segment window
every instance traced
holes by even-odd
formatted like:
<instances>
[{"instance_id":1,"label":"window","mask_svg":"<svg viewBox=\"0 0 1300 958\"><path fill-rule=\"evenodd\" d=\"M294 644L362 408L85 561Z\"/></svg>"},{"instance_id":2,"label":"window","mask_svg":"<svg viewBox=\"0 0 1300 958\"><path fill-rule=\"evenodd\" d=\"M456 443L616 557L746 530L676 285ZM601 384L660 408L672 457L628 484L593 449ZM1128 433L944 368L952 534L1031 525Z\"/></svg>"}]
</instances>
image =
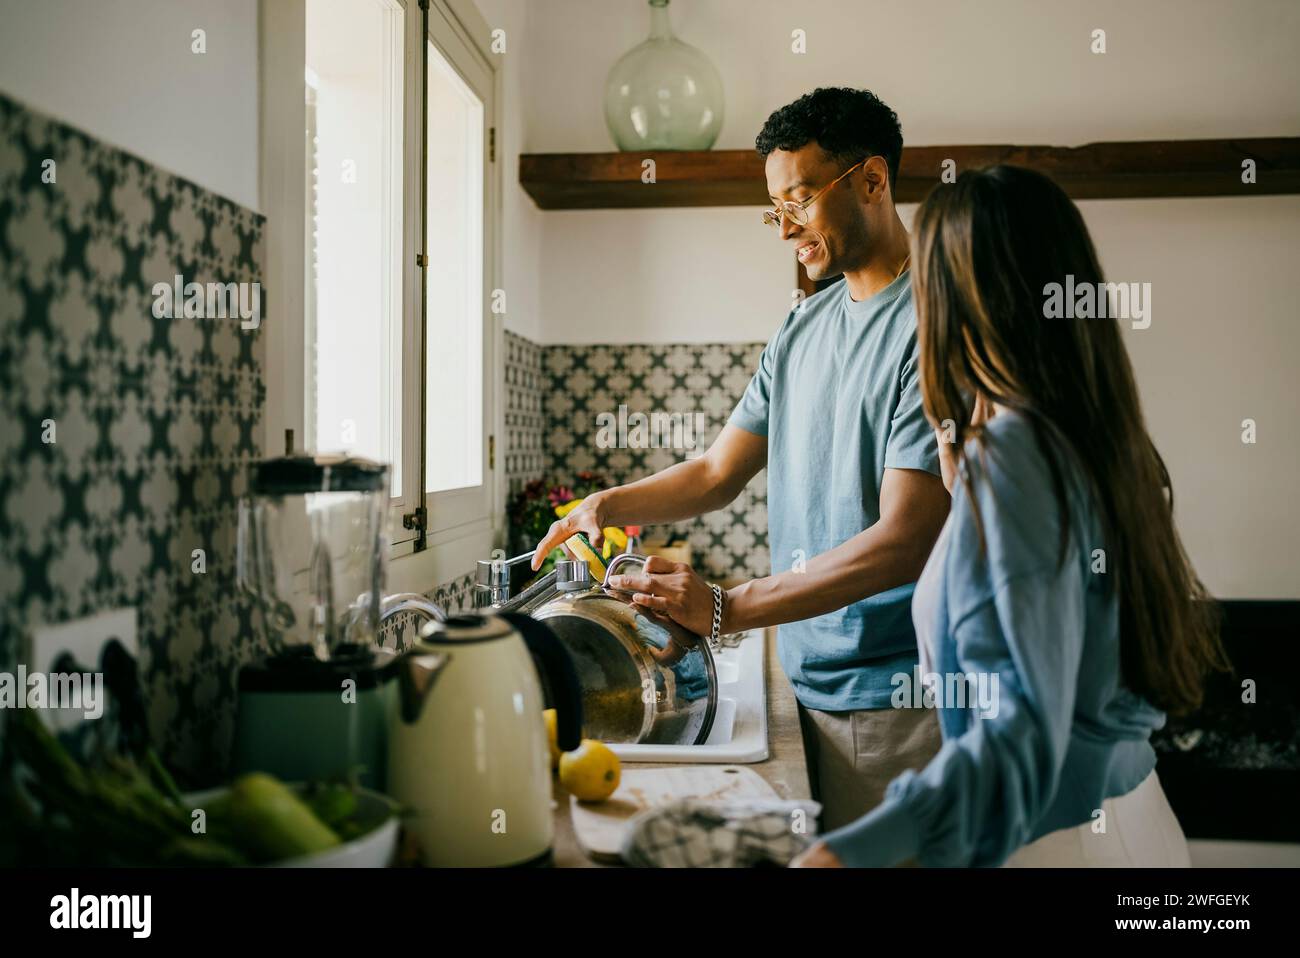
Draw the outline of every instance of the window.
<instances>
[{"instance_id":1,"label":"window","mask_svg":"<svg viewBox=\"0 0 1300 958\"><path fill-rule=\"evenodd\" d=\"M350 453L392 464L390 532L396 555L491 531L494 495L492 328L488 306L495 273L494 194L489 146L494 112L494 73L452 9L467 12L460 0L432 0L426 19L416 0L304 0L304 127L302 336L283 347L291 351L300 343L302 384L302 428L305 448L318 453Z\"/></svg>"},{"instance_id":2,"label":"window","mask_svg":"<svg viewBox=\"0 0 1300 958\"><path fill-rule=\"evenodd\" d=\"M403 181L403 8L394 0L306 0L307 215L304 310L307 440L310 448L325 453L344 451L391 464L391 495L404 504L402 430L403 244L401 230L406 193Z\"/></svg>"},{"instance_id":3,"label":"window","mask_svg":"<svg viewBox=\"0 0 1300 958\"><path fill-rule=\"evenodd\" d=\"M430 340L444 346L428 352L428 448L439 453L428 457L425 491L433 493L474 486L481 482L482 408L482 373L478 362L482 348L482 337L473 333L473 318L483 313L483 102L479 95L458 75L438 49L429 42L428 57L427 113L429 133L427 179L430 265L427 271L428 328Z\"/></svg>"}]
</instances>

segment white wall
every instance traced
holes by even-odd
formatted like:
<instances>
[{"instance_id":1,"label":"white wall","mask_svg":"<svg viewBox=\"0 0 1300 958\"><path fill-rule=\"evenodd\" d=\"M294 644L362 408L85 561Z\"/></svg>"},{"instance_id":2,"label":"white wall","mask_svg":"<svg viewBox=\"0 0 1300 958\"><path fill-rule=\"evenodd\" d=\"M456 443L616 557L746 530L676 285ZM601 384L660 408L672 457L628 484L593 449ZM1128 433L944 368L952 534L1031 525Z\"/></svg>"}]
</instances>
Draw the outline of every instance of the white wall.
<instances>
[{"instance_id":1,"label":"white wall","mask_svg":"<svg viewBox=\"0 0 1300 958\"><path fill-rule=\"evenodd\" d=\"M728 102L719 148L749 148L767 113L821 84L871 87L898 112L910 145L1010 142L1073 145L1105 140L1297 135L1300 131L1300 5L1290 0L1169 0L1074 2L926 0L870 5L852 0L676 0L670 7L678 36L705 50L722 72ZM1151 429L1173 473L1181 531L1207 586L1221 596L1300 598L1300 510L1294 505L1300 461L1295 422L1300 422L1300 321L1291 282L1300 254L1300 197L1081 202L1110 279L1152 283L1153 326L1127 335ZM540 257L540 317L535 338L544 343L764 341L785 316L794 282L794 264L750 208L549 212L521 243L531 271ZM529 6L523 80L526 152L606 151L612 149L600 109L604 78L615 59L646 36L647 14L644 0L551 0ZM1107 30L1107 54L1088 52L1092 29ZM1258 443L1241 444L1241 420L1258 420ZM790 33L806 30L808 53L790 53ZM483 6L509 7L520 0L496 0Z\"/></svg>"},{"instance_id":2,"label":"white wall","mask_svg":"<svg viewBox=\"0 0 1300 958\"><path fill-rule=\"evenodd\" d=\"M796 277L793 255L761 221L760 208L730 207L647 210L554 211L543 214L541 260L542 341L549 343L751 342L768 340L792 306Z\"/></svg>"},{"instance_id":3,"label":"white wall","mask_svg":"<svg viewBox=\"0 0 1300 958\"><path fill-rule=\"evenodd\" d=\"M498 162L501 166L502 200L502 249L501 280L507 295L504 323L506 329L535 341L542 341L541 304L539 284L545 217L519 185L518 158L526 149L529 125L526 84L534 82L537 76L531 65L538 53L531 28L537 14L536 5L513 0L476 0L476 5L491 30L505 30L506 51L496 55L499 73L498 136Z\"/></svg>"},{"instance_id":4,"label":"white wall","mask_svg":"<svg viewBox=\"0 0 1300 958\"><path fill-rule=\"evenodd\" d=\"M1152 324L1147 330L1127 328L1125 341L1134 364L1150 431L1173 476L1176 514L1185 544L1207 586L1218 596L1246 598L1300 598L1300 507L1300 310L1296 310L1292 279L1300 254L1300 196L1248 200L1230 198L1170 201L1097 201L1080 203L1109 280L1151 282ZM1257 442L1242 443L1242 420L1256 420Z\"/></svg>"},{"instance_id":5,"label":"white wall","mask_svg":"<svg viewBox=\"0 0 1300 958\"><path fill-rule=\"evenodd\" d=\"M258 209L257 0L0 0L0 92L248 207ZM192 30L206 30L206 54L191 53Z\"/></svg>"},{"instance_id":6,"label":"white wall","mask_svg":"<svg viewBox=\"0 0 1300 958\"><path fill-rule=\"evenodd\" d=\"M897 110L910 145L989 142L1079 144L1097 140L1283 135L1300 130L1299 5L1292 0L980 0L910 0L893 3L836 0L672 0L669 7L677 36L705 51L721 71L726 93L726 115L717 148L748 148L770 111L819 85L867 86ZM603 120L601 102L606 74L617 57L647 36L648 16L645 0L528 0L534 66L527 79L529 152L613 150ZM1107 54L1088 52L1092 29L1107 30ZM791 31L806 31L807 53L791 53Z\"/></svg>"}]
</instances>

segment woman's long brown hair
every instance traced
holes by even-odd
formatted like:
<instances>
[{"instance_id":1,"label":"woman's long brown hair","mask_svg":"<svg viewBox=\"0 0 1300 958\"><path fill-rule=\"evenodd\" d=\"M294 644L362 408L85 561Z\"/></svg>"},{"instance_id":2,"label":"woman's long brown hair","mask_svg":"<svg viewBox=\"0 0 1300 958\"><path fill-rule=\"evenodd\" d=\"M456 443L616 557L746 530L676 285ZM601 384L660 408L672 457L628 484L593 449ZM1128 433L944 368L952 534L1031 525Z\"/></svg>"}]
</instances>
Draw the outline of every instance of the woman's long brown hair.
<instances>
[{"instance_id":1,"label":"woman's long brown hair","mask_svg":"<svg viewBox=\"0 0 1300 958\"><path fill-rule=\"evenodd\" d=\"M1174 715L1199 707L1206 674L1226 667L1215 608L1190 563L1175 528L1169 475L1146 429L1134 376L1116 318L1045 318L1048 283L1099 284L1104 278L1079 209L1052 180L1035 172L1009 165L960 174L955 184L936 187L916 215L913 261L922 385L926 413L934 424L951 424L959 466L967 438L982 439L982 430L970 423L976 395L1026 415L1048 463L1060 515L1063 550L1070 525L1062 459L1067 456L1084 472L1105 528L1107 577L1119 596L1121 670L1126 687Z\"/></svg>"}]
</instances>

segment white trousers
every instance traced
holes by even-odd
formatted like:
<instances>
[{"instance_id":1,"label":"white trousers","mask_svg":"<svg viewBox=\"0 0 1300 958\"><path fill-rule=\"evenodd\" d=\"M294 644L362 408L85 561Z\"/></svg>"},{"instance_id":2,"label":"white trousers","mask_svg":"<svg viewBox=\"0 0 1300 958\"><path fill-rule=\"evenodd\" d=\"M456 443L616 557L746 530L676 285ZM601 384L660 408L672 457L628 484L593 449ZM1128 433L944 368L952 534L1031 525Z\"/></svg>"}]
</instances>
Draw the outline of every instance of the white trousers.
<instances>
[{"instance_id":1,"label":"white trousers","mask_svg":"<svg viewBox=\"0 0 1300 958\"><path fill-rule=\"evenodd\" d=\"M1185 836L1153 770L1132 792L1104 801L1105 831L1097 831L1093 820L1049 833L1017 850L1002 867L1190 867L1190 857Z\"/></svg>"}]
</instances>

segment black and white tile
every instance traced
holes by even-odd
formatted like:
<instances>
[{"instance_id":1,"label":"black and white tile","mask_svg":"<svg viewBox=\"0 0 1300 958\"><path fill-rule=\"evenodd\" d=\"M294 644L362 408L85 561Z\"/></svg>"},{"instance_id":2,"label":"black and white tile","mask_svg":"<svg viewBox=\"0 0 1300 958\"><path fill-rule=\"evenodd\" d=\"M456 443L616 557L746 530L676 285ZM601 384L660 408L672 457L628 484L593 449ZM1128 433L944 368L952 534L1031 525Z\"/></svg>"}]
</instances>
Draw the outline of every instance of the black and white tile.
<instances>
[{"instance_id":1,"label":"black and white tile","mask_svg":"<svg viewBox=\"0 0 1300 958\"><path fill-rule=\"evenodd\" d=\"M154 318L152 287L179 274L188 282L254 283L262 281L262 216L0 96L0 421L0 662L13 662L33 628L123 606L137 607L142 672L154 738L167 758L183 769L211 771L222 766L233 723L235 670L257 651L248 607L234 590L236 511L248 462L257 459L264 390L260 329L242 329L238 319ZM196 550L202 550L207 571L196 572Z\"/></svg>"},{"instance_id":2,"label":"black and white tile","mask_svg":"<svg viewBox=\"0 0 1300 958\"><path fill-rule=\"evenodd\" d=\"M545 397L547 392L542 347L507 330L504 335L504 426L503 459L508 497L517 493L528 481L544 477L546 473L546 424Z\"/></svg>"},{"instance_id":3,"label":"black and white tile","mask_svg":"<svg viewBox=\"0 0 1300 958\"><path fill-rule=\"evenodd\" d=\"M560 483L587 468L604 474L611 483L623 483L649 475L706 448L716 438L757 367L763 343L688 345L550 345L541 347L507 333L516 346L507 356L521 368L507 372L507 409L542 410L543 416L517 419L525 426L507 430L509 440L521 444L521 457L506 461L518 471L509 477L511 494L527 479L543 477ZM767 546L766 474L763 470L728 508L689 521L646 530L650 533L689 539L698 569L711 578L750 578L768 574L770 567ZM684 428L682 438L693 439L694 448L631 448L601 443L598 416L604 412L618 418L620 405L628 412L699 418L698 436Z\"/></svg>"}]
</instances>

